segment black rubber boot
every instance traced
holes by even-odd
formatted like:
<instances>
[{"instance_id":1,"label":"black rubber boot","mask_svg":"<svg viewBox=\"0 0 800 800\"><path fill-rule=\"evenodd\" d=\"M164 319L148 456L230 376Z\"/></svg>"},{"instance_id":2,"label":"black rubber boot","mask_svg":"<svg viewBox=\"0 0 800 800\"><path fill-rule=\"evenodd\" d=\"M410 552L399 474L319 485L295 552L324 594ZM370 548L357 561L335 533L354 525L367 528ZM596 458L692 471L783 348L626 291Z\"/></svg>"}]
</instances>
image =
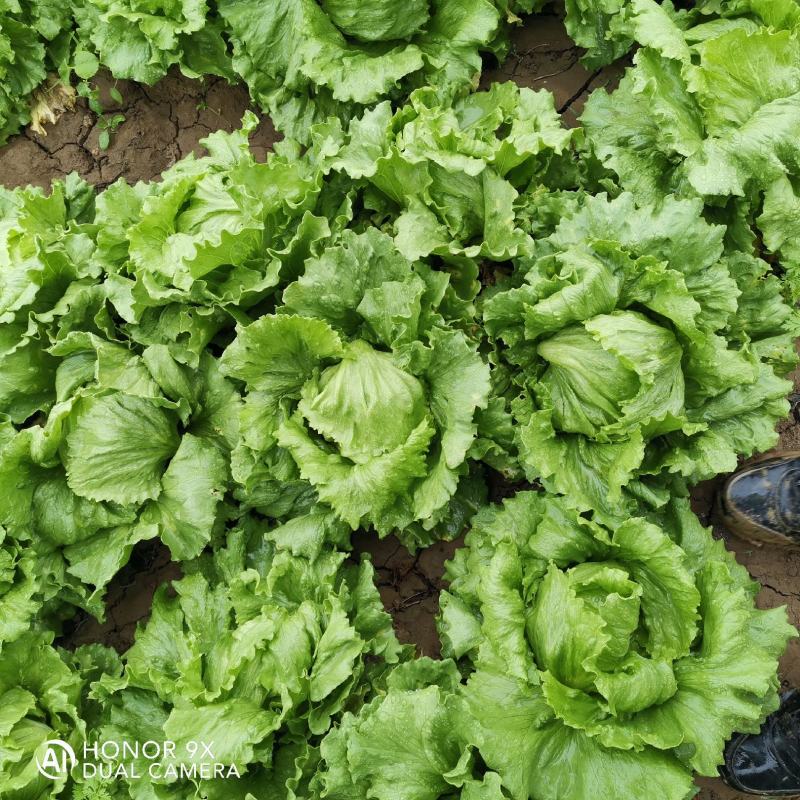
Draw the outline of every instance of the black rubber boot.
<instances>
[{"instance_id":1,"label":"black rubber boot","mask_svg":"<svg viewBox=\"0 0 800 800\"><path fill-rule=\"evenodd\" d=\"M724 766L719 770L723 780L735 789L744 793L763 796L791 796L800 794L800 693L793 690L783 695L780 709L768 717L759 734L753 735L740 734L734 737L726 746Z\"/></svg>"},{"instance_id":2,"label":"black rubber boot","mask_svg":"<svg viewBox=\"0 0 800 800\"><path fill-rule=\"evenodd\" d=\"M736 535L759 544L767 542L787 545L800 546L800 451L789 451L779 457L769 458L743 468L735 473L726 481L721 494L721 510L724 523Z\"/></svg>"}]
</instances>

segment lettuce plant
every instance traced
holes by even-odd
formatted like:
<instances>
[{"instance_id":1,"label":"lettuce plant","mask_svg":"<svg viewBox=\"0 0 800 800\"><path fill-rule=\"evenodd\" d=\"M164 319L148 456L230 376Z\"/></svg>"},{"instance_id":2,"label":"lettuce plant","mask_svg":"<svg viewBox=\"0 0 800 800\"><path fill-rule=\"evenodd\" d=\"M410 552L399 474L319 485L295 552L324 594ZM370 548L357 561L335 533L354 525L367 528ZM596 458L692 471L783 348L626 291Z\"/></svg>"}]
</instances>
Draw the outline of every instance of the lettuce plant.
<instances>
[{"instance_id":1,"label":"lettuce plant","mask_svg":"<svg viewBox=\"0 0 800 800\"><path fill-rule=\"evenodd\" d=\"M435 84L443 99L473 87L481 69L480 51L494 49L504 20L491 0L437 0L400 5L389 0L281 0L267 14L257 0L220 0L218 8L233 45L233 66L247 84L256 103L269 112L279 129L299 140L306 140L311 126L333 115L347 121L360 110L388 98L398 100L418 85Z\"/></svg>"},{"instance_id":2,"label":"lettuce plant","mask_svg":"<svg viewBox=\"0 0 800 800\"><path fill-rule=\"evenodd\" d=\"M176 363L164 348L151 347L140 357L126 348L83 335L72 338L56 350L62 359L57 370L59 380L70 377L69 391L60 393L43 425L8 431L0 455L0 481L3 487L0 516L10 535L20 541L34 540L64 554L70 574L95 587L95 597L125 562L134 543L160 535L178 559L195 557L210 540L221 519L221 500L228 484L228 459L232 443L227 437L236 432L237 393L218 372L212 359L205 357L196 373Z\"/></svg>"},{"instance_id":3,"label":"lettuce plant","mask_svg":"<svg viewBox=\"0 0 800 800\"><path fill-rule=\"evenodd\" d=\"M468 306L451 285L448 273L406 260L388 236L370 228L362 234L346 231L337 245L329 247L321 257L307 260L304 273L284 290L279 313L266 315L238 329L237 337L221 357L222 371L247 385L242 427L245 450L236 455L280 469L284 461L276 446L290 455L303 479L352 528L371 524L382 535L420 523L414 535L420 536L454 512L450 503L467 471L466 457L477 438L476 410L487 407L490 377L475 344L457 325Z\"/></svg>"},{"instance_id":4,"label":"lettuce plant","mask_svg":"<svg viewBox=\"0 0 800 800\"><path fill-rule=\"evenodd\" d=\"M595 797L638 798L644 784L654 796L682 800L692 793L692 771L715 776L725 742L733 731L758 731L764 716L778 706L776 663L794 629L786 622L784 609L758 610L753 606L757 585L691 513L687 501L675 500L656 518L632 517L609 529L580 516L560 497L523 491L499 507L486 508L475 518L465 546L447 566L451 587L442 600L441 632L446 651L470 670L461 692L473 727L466 736L489 768L497 772L511 797L582 800Z\"/></svg>"},{"instance_id":5,"label":"lettuce plant","mask_svg":"<svg viewBox=\"0 0 800 800\"><path fill-rule=\"evenodd\" d=\"M0 194L0 368L0 410L12 423L21 424L38 412L47 412L55 401L55 378L56 360L47 353L51 337L65 336L75 328L88 327L91 331L107 324L95 291L98 270L91 264L93 195L89 185L71 176L64 182L55 182L48 197L39 189L29 188ZM96 321L87 321L95 313Z\"/></svg>"},{"instance_id":6,"label":"lettuce plant","mask_svg":"<svg viewBox=\"0 0 800 800\"><path fill-rule=\"evenodd\" d=\"M218 330L272 294L280 282L294 278L303 260L329 235L331 222L324 213L339 214L334 195L331 209L320 209L325 170L325 129L320 132L320 142L302 154L294 141L280 143L264 164L255 161L247 139L258 123L256 116L247 111L241 130L231 134L216 132L203 140L208 156L184 159L162 175L162 181L131 187L121 181L100 197L95 223L100 226L94 260L108 276L107 291L119 315L128 323L131 337L152 344L154 334L170 328L174 338L181 323L196 329L197 346L201 351ZM213 309L230 309L221 315Z\"/></svg>"},{"instance_id":7,"label":"lettuce plant","mask_svg":"<svg viewBox=\"0 0 800 800\"><path fill-rule=\"evenodd\" d=\"M11 641L29 629L32 619L38 614L41 604L41 599L38 595L40 574L35 553L15 542L7 539L6 532L0 528L0 611L2 622L0 629L0 641Z\"/></svg>"},{"instance_id":8,"label":"lettuce plant","mask_svg":"<svg viewBox=\"0 0 800 800\"><path fill-rule=\"evenodd\" d=\"M387 677L385 690L357 711L345 713L339 725L322 740L320 768L312 786L319 796L333 800L400 797L433 800L439 797L459 797L465 800L502 800L505 795L497 772L482 771L476 753L470 745L470 719L466 703L460 695L461 675L453 661L421 658L397 665Z\"/></svg>"},{"instance_id":9,"label":"lettuce plant","mask_svg":"<svg viewBox=\"0 0 800 800\"><path fill-rule=\"evenodd\" d=\"M693 4L661 3L649 0L570 0L565 5L565 26L572 40L586 51L580 58L589 69L596 69L609 64L625 55L634 44L660 49L667 58L682 58L686 48L681 39L694 43L713 38L734 28L751 31L761 26L768 26L778 29L792 29L800 20L795 0L701 0Z\"/></svg>"},{"instance_id":10,"label":"lettuce plant","mask_svg":"<svg viewBox=\"0 0 800 800\"><path fill-rule=\"evenodd\" d=\"M34 122L38 117L46 116L49 99L34 100L34 91L44 84L48 71L59 70L71 22L70 4L63 0L32 0L26 3L15 0L1 0L0 5L0 146L31 120L34 106ZM56 96L71 98L74 93L64 85L54 82L49 91Z\"/></svg>"},{"instance_id":11,"label":"lettuce plant","mask_svg":"<svg viewBox=\"0 0 800 800\"><path fill-rule=\"evenodd\" d=\"M512 288L500 286L484 302L483 317L488 333L502 342L501 355L521 392L513 400L521 462L530 479L540 479L549 490L570 495L579 508L607 517L623 517L641 501L659 507L686 481L692 483L735 468L738 456L769 449L778 440L773 426L787 411L785 396L792 385L782 378L797 361L791 341L797 328L795 312L781 301L780 284L765 262L744 253L724 254L724 226L709 225L702 219L700 202L665 199L659 207L637 207L629 194L611 201L602 195L568 203L554 232L538 244L536 258L518 260Z\"/></svg>"},{"instance_id":12,"label":"lettuce plant","mask_svg":"<svg viewBox=\"0 0 800 800\"><path fill-rule=\"evenodd\" d=\"M0 89L0 144L4 144L8 137L30 120L29 98L36 87L44 80L46 73L43 63L44 55L44 46L35 30L10 13L12 10L21 11L17 4L4 3L0 10L2 17L0 21L0 75L2 79L2 89Z\"/></svg>"},{"instance_id":13,"label":"lettuce plant","mask_svg":"<svg viewBox=\"0 0 800 800\"><path fill-rule=\"evenodd\" d=\"M102 675L110 675L119 669L118 657L113 652L99 646L81 647L74 654L54 647L52 633L29 632L13 643L3 645L0 660L0 694L3 698L3 724L0 730L0 794L4 797L58 797L71 782L67 773L53 781L43 776L37 768L37 759L43 759L46 741L54 739L62 740L78 752L86 734L87 723L95 720L98 707L90 695L90 684Z\"/></svg>"},{"instance_id":14,"label":"lettuce plant","mask_svg":"<svg viewBox=\"0 0 800 800\"><path fill-rule=\"evenodd\" d=\"M117 78L152 84L164 77L171 66L177 64L188 77L201 77L206 74L219 75L233 80L234 76L219 21L210 17L207 0L180 0L168 3L153 3L146 0L87 0L76 5L74 12L77 31L83 53L96 54L95 69L101 64Z\"/></svg>"},{"instance_id":15,"label":"lettuce plant","mask_svg":"<svg viewBox=\"0 0 800 800\"><path fill-rule=\"evenodd\" d=\"M432 255L448 261L464 261L464 257L500 261L531 252L532 238L517 224L519 194L562 168L569 174L574 132L564 128L554 108L553 96L545 91L536 92L508 82L445 104L430 87L413 92L405 106L393 113L390 103L383 103L352 122L332 165L362 188L366 208L373 209L376 222L391 221L398 248L411 259Z\"/></svg>"},{"instance_id":16,"label":"lettuce plant","mask_svg":"<svg viewBox=\"0 0 800 800\"><path fill-rule=\"evenodd\" d=\"M33 628L57 627L63 618L68 617L74 609L67 604L88 605L87 592L78 579L67 572L67 563L61 553L47 542L31 541L22 541L12 538L0 525L0 647L21 637ZM92 608L98 615L102 611L98 605Z\"/></svg>"},{"instance_id":17,"label":"lettuce plant","mask_svg":"<svg viewBox=\"0 0 800 800\"><path fill-rule=\"evenodd\" d=\"M101 596L104 585L126 561L135 542L163 533L177 558L193 558L208 543L219 520L220 501L227 487L229 454L237 439L237 393L219 373L214 358L203 349L217 328L200 314L200 330L191 330L192 310L186 308L158 340L151 324L149 343L138 347L123 334L105 287L98 280L102 269L95 261L94 197L85 184L70 179L46 197L38 189L12 193L0 231L2 329L0 417L0 520L8 542L22 543L32 559L19 562L38 571L33 579L49 598L54 583L62 585L60 596L102 614Z\"/></svg>"},{"instance_id":18,"label":"lettuce plant","mask_svg":"<svg viewBox=\"0 0 800 800\"><path fill-rule=\"evenodd\" d=\"M389 615L382 608L369 562L345 563L346 554L329 546L346 539L346 529L324 510L314 510L270 531L249 519L228 534L225 546L190 567L190 574L174 584L174 596L162 588L156 595L150 620L138 630L134 646L124 655L125 670L121 678L110 674L96 682L93 692L104 700L104 716L92 731L97 741L136 741L143 730L156 741L174 741L183 758L198 766L210 757L200 750L189 760L187 742L213 742L213 762L236 766L243 779L198 779L196 789L209 799L269 795L307 796L305 789L317 767L320 740L346 709L356 709L382 685L386 671L411 654L396 640ZM188 782L147 777L146 763L140 770L144 780L130 780L132 797L147 789L159 797L176 797L193 790Z\"/></svg>"},{"instance_id":19,"label":"lettuce plant","mask_svg":"<svg viewBox=\"0 0 800 800\"><path fill-rule=\"evenodd\" d=\"M800 157L793 132L797 124L800 83L800 42L797 35L800 16L794 3L723 5L731 19L701 23L684 31L666 16L659 17L652 9L640 20L639 40L647 46L639 51L619 88L610 95L601 90L591 96L582 119L595 152L618 177L620 184L644 203L659 202L666 194L700 195L711 208L724 207L717 215L731 224L733 235L746 248L761 246L778 255L788 275L787 291L795 298L798 292L797 218L800 201L795 187L800 170Z\"/></svg>"}]
</instances>

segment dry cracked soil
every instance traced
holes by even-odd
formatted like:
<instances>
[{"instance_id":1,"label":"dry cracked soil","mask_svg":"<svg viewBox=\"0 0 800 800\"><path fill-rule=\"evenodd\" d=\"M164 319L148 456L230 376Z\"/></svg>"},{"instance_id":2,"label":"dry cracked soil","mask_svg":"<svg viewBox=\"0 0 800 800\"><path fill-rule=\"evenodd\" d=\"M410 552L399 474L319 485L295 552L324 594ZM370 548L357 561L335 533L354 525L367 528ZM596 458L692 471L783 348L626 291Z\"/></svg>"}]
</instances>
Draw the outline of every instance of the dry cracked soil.
<instances>
[{"instance_id":1,"label":"dry cracked soil","mask_svg":"<svg viewBox=\"0 0 800 800\"><path fill-rule=\"evenodd\" d=\"M183 156L203 152L199 141L215 129L235 130L250 102L245 88L214 79L205 82L190 80L175 72L151 88L101 77L98 83L103 101L111 113L118 111L125 117L105 150L99 147L101 128L83 100L47 129L45 137L26 130L0 150L0 183L10 188L31 183L43 187L73 171L101 189L120 177L132 182L154 179ZM553 91L557 108L568 125L575 125L589 93L600 86L613 87L625 65L589 72L579 62L580 51L568 40L559 15L533 17L514 33L512 53L501 66L488 65L481 84L510 79L523 86ZM395 539L360 534L355 537L355 550L370 553L377 572L380 594L402 641L415 644L420 655L438 656L440 648L434 625L445 562L462 542L439 543L413 556ZM132 643L137 624L147 618L153 593L159 585L180 577L180 571L163 546L147 543L136 547L129 563L109 587L105 623L82 617L69 624L62 641L71 645L100 641L123 651ZM715 498L724 478L698 486L693 495L695 510L763 586L756 602L763 608L786 604L793 624L800 622L800 552L767 547L757 548L733 536L718 524L714 510ZM800 641L794 640L780 663L783 687L800 686ZM699 779L699 800L746 800L716 779ZM279 136L264 116L251 141L256 157L263 158ZM800 423L787 421L781 425L778 452L800 447ZM124 101L117 105L108 93L115 85ZM794 387L800 391L800 377Z\"/></svg>"}]
</instances>

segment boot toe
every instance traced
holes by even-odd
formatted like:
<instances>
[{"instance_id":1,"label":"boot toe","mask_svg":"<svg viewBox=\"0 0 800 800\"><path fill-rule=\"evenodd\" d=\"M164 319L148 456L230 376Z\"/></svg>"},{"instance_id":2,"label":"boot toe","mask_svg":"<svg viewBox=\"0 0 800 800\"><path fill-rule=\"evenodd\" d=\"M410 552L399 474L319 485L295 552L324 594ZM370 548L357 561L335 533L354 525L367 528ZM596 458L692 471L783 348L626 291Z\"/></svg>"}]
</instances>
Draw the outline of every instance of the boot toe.
<instances>
[{"instance_id":1,"label":"boot toe","mask_svg":"<svg viewBox=\"0 0 800 800\"><path fill-rule=\"evenodd\" d=\"M723 509L733 530L746 538L753 538L784 543L798 543L797 531L800 526L800 506L797 495L800 484L800 465L795 458L790 462L779 459L744 469L733 476L725 486L723 497Z\"/></svg>"},{"instance_id":2,"label":"boot toe","mask_svg":"<svg viewBox=\"0 0 800 800\"><path fill-rule=\"evenodd\" d=\"M726 500L730 509L744 517L752 524L769 529L779 530L781 525L780 520L776 514L775 491L774 483L776 470L767 466L744 471L736 476L729 484L726 496Z\"/></svg>"},{"instance_id":3,"label":"boot toe","mask_svg":"<svg viewBox=\"0 0 800 800\"><path fill-rule=\"evenodd\" d=\"M741 791L757 795L778 796L788 796L800 793L800 781L776 757L769 746L768 740L763 736L752 736L746 735L732 741L726 753L725 765L721 772L723 777L729 785Z\"/></svg>"}]
</instances>

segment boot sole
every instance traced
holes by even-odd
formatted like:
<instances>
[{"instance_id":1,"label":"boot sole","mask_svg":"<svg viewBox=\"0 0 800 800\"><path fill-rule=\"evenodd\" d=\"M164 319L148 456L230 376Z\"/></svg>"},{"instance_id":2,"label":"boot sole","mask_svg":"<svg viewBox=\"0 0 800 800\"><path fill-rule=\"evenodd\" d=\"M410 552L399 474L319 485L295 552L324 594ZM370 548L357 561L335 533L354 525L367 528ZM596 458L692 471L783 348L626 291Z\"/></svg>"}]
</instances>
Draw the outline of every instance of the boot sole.
<instances>
[{"instance_id":1,"label":"boot sole","mask_svg":"<svg viewBox=\"0 0 800 800\"><path fill-rule=\"evenodd\" d=\"M730 533L760 548L767 544L781 547L787 549L800 549L800 543L791 538L754 524L737 512L729 511L725 506L724 500L720 497L717 501L717 518L720 524Z\"/></svg>"}]
</instances>

